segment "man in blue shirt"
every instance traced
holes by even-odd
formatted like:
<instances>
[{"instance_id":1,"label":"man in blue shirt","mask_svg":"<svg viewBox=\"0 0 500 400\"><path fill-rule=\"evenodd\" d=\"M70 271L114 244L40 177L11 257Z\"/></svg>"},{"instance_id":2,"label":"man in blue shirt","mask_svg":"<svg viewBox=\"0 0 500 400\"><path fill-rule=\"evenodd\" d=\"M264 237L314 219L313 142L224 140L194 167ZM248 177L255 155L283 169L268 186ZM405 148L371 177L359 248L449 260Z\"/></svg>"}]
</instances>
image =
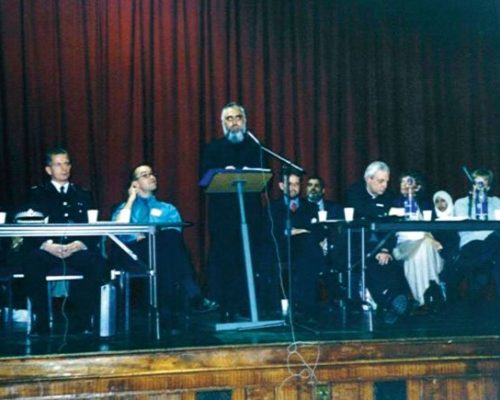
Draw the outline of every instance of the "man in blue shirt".
<instances>
[{"instance_id":1,"label":"man in blue shirt","mask_svg":"<svg viewBox=\"0 0 500 400\"><path fill-rule=\"evenodd\" d=\"M171 305L176 303L175 295L176 287L180 286L184 291L190 303L193 312L208 312L218 308L217 303L204 298L193 276L192 266L188 257L182 234L182 228L179 224L161 232L157 237L158 288L159 298L159 305L163 315L171 313ZM149 165L140 165L131 172L127 201L119 205L113 214L112 219L119 222L142 223L182 223L182 218L176 207L171 204L158 200L154 194L157 188L157 177ZM147 260L148 250L148 245L144 235L140 234L119 236L121 240L142 260ZM123 252L116 254L126 266L135 262Z\"/></svg>"}]
</instances>

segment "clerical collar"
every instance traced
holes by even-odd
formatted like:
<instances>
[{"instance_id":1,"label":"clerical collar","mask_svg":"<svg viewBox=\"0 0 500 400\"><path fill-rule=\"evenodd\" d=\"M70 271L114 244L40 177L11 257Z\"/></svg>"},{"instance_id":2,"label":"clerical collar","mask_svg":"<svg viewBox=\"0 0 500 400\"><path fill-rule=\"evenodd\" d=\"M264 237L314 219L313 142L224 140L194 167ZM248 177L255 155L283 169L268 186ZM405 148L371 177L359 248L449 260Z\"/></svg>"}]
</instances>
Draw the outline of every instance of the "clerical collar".
<instances>
[{"instance_id":1,"label":"clerical collar","mask_svg":"<svg viewBox=\"0 0 500 400\"><path fill-rule=\"evenodd\" d=\"M376 199L378 196L379 195L375 195L369 191L368 187L366 187L366 190L368 194L369 194L372 199Z\"/></svg>"}]
</instances>

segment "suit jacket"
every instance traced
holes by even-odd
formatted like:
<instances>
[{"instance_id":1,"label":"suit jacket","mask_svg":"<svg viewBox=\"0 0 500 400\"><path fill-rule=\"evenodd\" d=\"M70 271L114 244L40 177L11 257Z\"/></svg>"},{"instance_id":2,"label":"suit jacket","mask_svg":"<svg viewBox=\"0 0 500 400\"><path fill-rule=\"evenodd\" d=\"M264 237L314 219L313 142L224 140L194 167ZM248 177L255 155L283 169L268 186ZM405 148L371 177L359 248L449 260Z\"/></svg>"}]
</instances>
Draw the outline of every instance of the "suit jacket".
<instances>
[{"instance_id":1,"label":"suit jacket","mask_svg":"<svg viewBox=\"0 0 500 400\"><path fill-rule=\"evenodd\" d=\"M327 215L328 219L343 219L344 215L343 214L343 209L341 206L334 202L329 200L323 200L324 210L327 211ZM317 218L317 213L319 210L319 203L314 203L308 202L315 206L316 216Z\"/></svg>"},{"instance_id":2,"label":"suit jacket","mask_svg":"<svg viewBox=\"0 0 500 400\"><path fill-rule=\"evenodd\" d=\"M346 205L355 209L354 214L354 219L374 219L386 217L390 209L394 203L394 196L388 190L382 195L373 198L367 191L364 179L348 188L347 194ZM372 251L384 236L384 233L378 233L372 232L368 237L366 245L368 251ZM392 250L396 243L395 235L391 235L381 248ZM354 252L357 253L359 244L355 236L353 244L355 249Z\"/></svg>"},{"instance_id":3,"label":"suit jacket","mask_svg":"<svg viewBox=\"0 0 500 400\"><path fill-rule=\"evenodd\" d=\"M328 239L328 254L331 259L330 263L342 263L344 259L346 243L342 230L338 229L331 225L327 226L322 224L314 225L312 227L314 233L319 240ZM330 220L338 220L344 218L343 208L335 202L327 200L323 200L323 208L327 213L327 218ZM319 204L308 202L312 205L315 218L318 218Z\"/></svg>"},{"instance_id":4,"label":"suit jacket","mask_svg":"<svg viewBox=\"0 0 500 400\"><path fill-rule=\"evenodd\" d=\"M291 228L311 230L311 233L298 234L291 237L291 241L292 251L294 258L310 258L311 252L316 253L320 251L319 243L322 239L320 231L316 230L311 222L312 218L317 218L317 206L304 199L299 199L299 206L295 212L290 212L290 216ZM280 250L282 261L287 260L287 248L286 221L288 205L286 205L283 197L270 202L269 206L273 220L271 225L269 218L266 218L265 231L263 235L266 239L268 246L272 243L270 232L273 228L274 237L277 239ZM271 254L273 253L271 245Z\"/></svg>"},{"instance_id":5,"label":"suit jacket","mask_svg":"<svg viewBox=\"0 0 500 400\"><path fill-rule=\"evenodd\" d=\"M347 207L352 207L355 209L354 216L355 219L372 219L387 216L390 209L393 204L393 196L388 190L382 195L373 198L367 191L365 182L361 181L348 188L346 203Z\"/></svg>"},{"instance_id":6,"label":"suit jacket","mask_svg":"<svg viewBox=\"0 0 500 400\"><path fill-rule=\"evenodd\" d=\"M41 185L33 187L30 191L29 198L26 208L30 208L36 211L40 211L47 217L49 223L84 223L88 222L87 215L87 210L94 208L94 203L90 192L70 182L66 194L60 194L51 182L47 182ZM69 243L76 240L80 240L88 246L96 246L98 238L82 237L58 237L52 239L58 243ZM34 240L35 245L39 245L48 238L42 238L44 239Z\"/></svg>"}]
</instances>

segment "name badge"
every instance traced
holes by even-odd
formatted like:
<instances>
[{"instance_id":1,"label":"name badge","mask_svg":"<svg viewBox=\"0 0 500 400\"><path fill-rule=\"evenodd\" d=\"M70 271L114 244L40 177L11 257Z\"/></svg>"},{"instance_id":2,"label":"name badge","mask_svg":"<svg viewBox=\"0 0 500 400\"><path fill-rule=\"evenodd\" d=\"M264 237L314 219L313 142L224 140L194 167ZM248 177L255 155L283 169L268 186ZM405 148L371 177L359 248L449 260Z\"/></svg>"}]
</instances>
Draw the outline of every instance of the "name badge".
<instances>
[{"instance_id":1,"label":"name badge","mask_svg":"<svg viewBox=\"0 0 500 400\"><path fill-rule=\"evenodd\" d=\"M160 209L156 208L152 208L150 212L151 215L155 217L158 217L162 215L162 211Z\"/></svg>"}]
</instances>

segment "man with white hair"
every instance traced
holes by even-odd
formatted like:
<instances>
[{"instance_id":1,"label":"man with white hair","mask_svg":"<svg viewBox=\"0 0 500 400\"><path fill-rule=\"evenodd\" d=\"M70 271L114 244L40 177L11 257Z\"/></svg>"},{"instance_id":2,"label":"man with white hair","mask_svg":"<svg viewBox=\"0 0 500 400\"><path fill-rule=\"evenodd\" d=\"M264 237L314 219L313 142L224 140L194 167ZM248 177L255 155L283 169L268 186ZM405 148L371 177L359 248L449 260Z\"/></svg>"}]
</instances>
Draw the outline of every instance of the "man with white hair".
<instances>
[{"instance_id":1,"label":"man with white hair","mask_svg":"<svg viewBox=\"0 0 500 400\"><path fill-rule=\"evenodd\" d=\"M356 208L354 216L357 219L371 219L388 215L389 210L393 202L393 197L391 193L387 191L390 178L390 168L385 162L379 161L373 161L366 169L364 175L364 180L350 187L347 194L347 206Z\"/></svg>"},{"instance_id":2,"label":"man with white hair","mask_svg":"<svg viewBox=\"0 0 500 400\"><path fill-rule=\"evenodd\" d=\"M207 269L208 285L212 296L220 305L225 320L233 320L236 314L248 313L247 288L242 247L238 198L235 194L211 194L208 199L208 227L210 235L210 246ZM201 171L203 175L211 169L239 169L245 167L262 167L260 149L254 141L249 137L246 124L248 119L243 105L233 102L224 106L221 113L221 122L224 136L213 140L206 147L204 152ZM257 245L258 234L260 230L261 214L260 193L247 193L244 195L247 220L252 251ZM257 260L257 254L253 251L253 261Z\"/></svg>"},{"instance_id":3,"label":"man with white hair","mask_svg":"<svg viewBox=\"0 0 500 400\"><path fill-rule=\"evenodd\" d=\"M394 238L385 242L381 247L376 249L382 239L375 234L371 234L367 242L367 253L372 255L366 259L366 285L377 306L384 310L384 321L390 324L395 323L398 317L407 311L407 286L401 265L393 259L391 251L395 244ZM347 193L347 206L355 208L354 215L355 219L374 219L387 216L393 202L393 197L387 190L390 177L390 168L384 161L374 161L365 169L364 180L350 187Z\"/></svg>"}]
</instances>

